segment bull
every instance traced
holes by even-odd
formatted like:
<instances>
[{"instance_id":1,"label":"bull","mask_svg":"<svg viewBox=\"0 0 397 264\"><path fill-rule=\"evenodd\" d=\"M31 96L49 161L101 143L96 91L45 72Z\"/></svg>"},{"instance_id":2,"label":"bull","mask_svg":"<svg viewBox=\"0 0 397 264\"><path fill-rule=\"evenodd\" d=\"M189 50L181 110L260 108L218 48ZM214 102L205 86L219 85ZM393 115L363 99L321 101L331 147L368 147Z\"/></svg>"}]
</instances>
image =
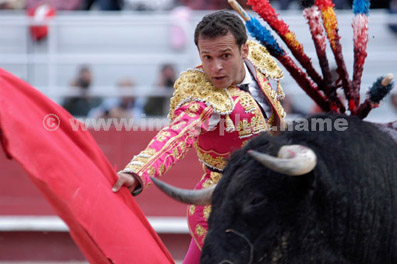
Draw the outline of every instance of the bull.
<instances>
[{"instance_id":1,"label":"bull","mask_svg":"<svg viewBox=\"0 0 397 264\"><path fill-rule=\"evenodd\" d=\"M397 212L397 143L392 136L394 132L386 131L378 126L361 120L355 117L326 114L305 119L308 129L293 129L275 137L265 133L253 139L243 148L232 155L217 186L207 191L198 192L176 189L156 181L165 191L184 202L200 204L212 201L212 211L209 218L209 230L202 250L201 263L220 263L249 264L253 263L306 264L312 263L337 264L357 263L378 264L397 263L397 223L394 217ZM328 129L320 132L318 120L330 120L334 123L341 118L347 122L344 130Z\"/></svg>"}]
</instances>

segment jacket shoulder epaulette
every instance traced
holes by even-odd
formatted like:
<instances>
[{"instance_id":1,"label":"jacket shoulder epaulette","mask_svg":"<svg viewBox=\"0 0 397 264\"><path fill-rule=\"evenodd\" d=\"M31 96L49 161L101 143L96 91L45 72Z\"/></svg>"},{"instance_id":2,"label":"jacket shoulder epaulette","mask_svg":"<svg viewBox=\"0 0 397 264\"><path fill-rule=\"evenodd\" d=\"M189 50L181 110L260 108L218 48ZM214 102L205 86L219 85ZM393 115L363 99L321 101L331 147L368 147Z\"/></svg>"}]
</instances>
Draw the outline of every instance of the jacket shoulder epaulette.
<instances>
[{"instance_id":1,"label":"jacket shoulder epaulette","mask_svg":"<svg viewBox=\"0 0 397 264\"><path fill-rule=\"evenodd\" d=\"M170 111L169 118L174 119L174 111L179 107L188 102L195 101L203 102L207 105L213 107L214 112L221 114L230 114L233 110L234 105L233 100L227 88L221 89L214 87L211 82L207 79L205 74L198 68L194 69L182 73L176 81L174 85L174 93L170 103Z\"/></svg>"},{"instance_id":2,"label":"jacket shoulder epaulette","mask_svg":"<svg viewBox=\"0 0 397 264\"><path fill-rule=\"evenodd\" d=\"M254 41L249 40L248 42L249 46L249 50L248 59L261 73L265 75L266 78L278 81L284 77L282 69L278 65L274 58L269 53L265 47Z\"/></svg>"}]
</instances>

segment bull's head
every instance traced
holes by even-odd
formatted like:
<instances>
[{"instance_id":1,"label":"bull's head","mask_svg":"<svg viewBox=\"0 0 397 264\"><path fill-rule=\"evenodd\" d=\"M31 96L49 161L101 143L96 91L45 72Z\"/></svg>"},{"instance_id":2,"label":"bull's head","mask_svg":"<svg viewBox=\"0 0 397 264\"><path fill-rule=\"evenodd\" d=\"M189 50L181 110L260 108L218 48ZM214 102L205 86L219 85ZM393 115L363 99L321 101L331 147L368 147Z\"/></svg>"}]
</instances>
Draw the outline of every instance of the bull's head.
<instances>
[{"instance_id":1,"label":"bull's head","mask_svg":"<svg viewBox=\"0 0 397 264\"><path fill-rule=\"evenodd\" d=\"M249 145L232 157L219 184L207 189L196 191L179 189L153 178L154 183L167 194L180 201L191 204L202 205L212 203L212 211L209 221L209 230L204 244L201 263L268 263L282 257L283 253L283 248L287 246L288 233L278 234L277 228L269 229L264 233L257 231L267 227L278 224L275 219L280 219L280 214L300 212L285 212L281 209L284 205L302 202L303 196L295 190L300 188L309 189L313 179L310 173L316 165L317 159L315 153L309 148L299 145L289 145L280 147L276 157L260 152L263 151L246 150ZM272 249L270 254L264 254L265 248ZM303 176L301 177L289 177L291 176Z\"/></svg>"}]
</instances>

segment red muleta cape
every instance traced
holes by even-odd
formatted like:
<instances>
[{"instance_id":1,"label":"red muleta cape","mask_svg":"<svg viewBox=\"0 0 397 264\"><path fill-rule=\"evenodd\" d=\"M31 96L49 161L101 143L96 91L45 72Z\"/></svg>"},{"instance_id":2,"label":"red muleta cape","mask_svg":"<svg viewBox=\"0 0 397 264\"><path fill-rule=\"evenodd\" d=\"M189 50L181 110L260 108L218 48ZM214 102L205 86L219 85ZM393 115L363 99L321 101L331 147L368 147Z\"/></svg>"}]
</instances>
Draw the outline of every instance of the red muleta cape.
<instances>
[{"instance_id":1,"label":"red muleta cape","mask_svg":"<svg viewBox=\"0 0 397 264\"><path fill-rule=\"evenodd\" d=\"M152 228L141 210L127 189L123 188L117 193L113 193L111 188L117 177L116 173L89 132L85 131L74 131L70 123L73 118L68 112L25 82L0 68L0 136L3 148L9 158L15 159L25 170L34 183L69 227L72 237L90 263L136 263L159 264L174 263L171 256L158 236ZM9 178L14 175L4 175Z\"/></svg>"}]
</instances>

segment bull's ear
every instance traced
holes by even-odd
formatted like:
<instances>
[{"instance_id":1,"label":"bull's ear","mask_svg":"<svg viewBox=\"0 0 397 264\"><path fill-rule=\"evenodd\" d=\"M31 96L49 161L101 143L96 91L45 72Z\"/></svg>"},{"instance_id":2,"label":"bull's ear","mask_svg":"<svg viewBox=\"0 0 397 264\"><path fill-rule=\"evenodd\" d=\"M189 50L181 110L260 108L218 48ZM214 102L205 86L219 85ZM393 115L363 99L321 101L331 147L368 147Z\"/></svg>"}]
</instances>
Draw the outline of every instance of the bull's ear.
<instances>
[{"instance_id":1,"label":"bull's ear","mask_svg":"<svg viewBox=\"0 0 397 264\"><path fill-rule=\"evenodd\" d=\"M249 150L248 153L255 159L263 165L268 168L276 172L292 176L300 176L308 173L313 170L317 163L317 159L316 155L313 150L307 147L300 145L288 145L281 147L278 153L278 157L274 157L267 154L261 153L253 150Z\"/></svg>"}]
</instances>

